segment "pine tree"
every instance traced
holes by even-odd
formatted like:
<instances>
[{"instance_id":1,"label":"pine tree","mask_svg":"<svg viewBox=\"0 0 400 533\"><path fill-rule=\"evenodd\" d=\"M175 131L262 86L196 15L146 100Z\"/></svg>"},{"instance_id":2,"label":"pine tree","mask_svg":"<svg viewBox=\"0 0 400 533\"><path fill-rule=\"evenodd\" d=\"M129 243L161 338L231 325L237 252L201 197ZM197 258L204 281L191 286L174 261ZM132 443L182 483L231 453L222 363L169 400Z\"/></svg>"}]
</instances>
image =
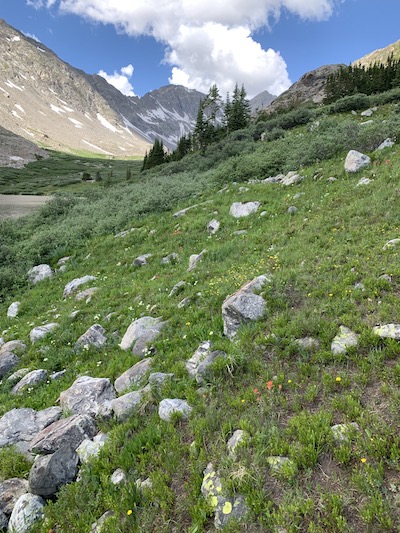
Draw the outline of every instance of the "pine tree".
<instances>
[{"instance_id":1,"label":"pine tree","mask_svg":"<svg viewBox=\"0 0 400 533\"><path fill-rule=\"evenodd\" d=\"M164 149L163 142L156 138L152 147L147 154L146 152L141 170L142 171L147 170L155 166L157 166L165 162L166 154Z\"/></svg>"}]
</instances>

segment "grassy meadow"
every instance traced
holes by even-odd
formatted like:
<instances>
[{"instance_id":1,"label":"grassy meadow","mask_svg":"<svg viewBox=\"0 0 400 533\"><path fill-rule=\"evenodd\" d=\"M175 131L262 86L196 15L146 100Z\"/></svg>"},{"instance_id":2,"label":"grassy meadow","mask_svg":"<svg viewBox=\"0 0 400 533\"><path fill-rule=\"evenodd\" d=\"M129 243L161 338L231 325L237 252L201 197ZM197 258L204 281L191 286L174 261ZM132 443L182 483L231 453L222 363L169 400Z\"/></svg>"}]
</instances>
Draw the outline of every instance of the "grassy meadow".
<instances>
[{"instance_id":1,"label":"grassy meadow","mask_svg":"<svg viewBox=\"0 0 400 533\"><path fill-rule=\"evenodd\" d=\"M88 160L57 154L12 174L0 169L0 192L55 193L55 199L34 215L15 222L0 221L0 331L4 340L21 339L29 345L19 367L67 372L60 380L45 382L19 396L10 396L11 384L4 378L0 387L0 416L17 406L41 409L56 405L60 392L68 388L78 376L108 377L113 381L140 359L117 346L131 321L142 316L161 317L169 323L154 344L153 372L174 373L174 378L146 399L140 410L123 423L103 419L99 426L111 437L98 456L82 468L80 481L64 487L46 507L45 517L34 532L89 532L93 523L108 510L114 511L104 530L111 533L153 532L214 532L213 510L200 494L203 472L210 461L219 472L226 495L244 495L248 512L243 522L230 521L224 532L394 532L400 529L400 344L392 339L382 340L371 331L375 325L400 322L400 244L383 249L386 242L400 237L400 145L377 152L373 151L386 137L399 138L400 122L396 101L379 106L370 125L349 111L334 114L320 108L307 111L308 119L283 129L284 114L273 127L256 125L209 148L204 157L196 154L140 175L140 162ZM268 309L262 319L242 327L234 342L224 337L221 307L224 299L247 281L266 273L272 281L261 290ZM213 349L226 351L227 360L215 362L208 382L200 387L188 374L184 364L205 339L213 342ZM89 303L62 298L65 283L87 274L96 276L97 291ZM158 415L158 402L164 398L185 398L194 409L188 421L163 422ZM1 449L0 454L0 480L28 475L30 463L14 449ZM25 280L28 267L44 262L54 267L62 256L71 256L64 271L30 288ZM76 339L96 322L106 328L107 343L104 349L73 352ZM340 355L333 355L330 344L343 324L359 335L359 344ZM345 174L343 163L349 149L359 149L371 156L372 164L356 174ZM298 171L305 180L288 188L276 183L247 183L290 170ZM261 201L258 213L236 220L228 212L233 202ZM28 341L31 328L53 321L60 326L34 346ZM229 456L226 443L237 428L249 435L234 457ZM333 438L332 425L354 423L358 426L341 443ZM82 182L82 164L93 175L100 166L104 181ZM117 467L126 471L126 483L116 488L109 479ZM272 469L268 457L288 457L291 465L278 471ZM189 256L207 250L197 268L187 273ZM15 300L21 301L18 318L6 318L7 307ZM311 336L319 342L309 350L298 346L295 340ZM207 223L216 218L222 225L216 235L208 235ZM131 264L141 254L153 254L141 269ZM186 281L180 293L169 297L171 290L180 280ZM136 481L149 478L152 486L139 491ZM173 212L197 204L183 216L175 219ZM174 252L179 259L163 265L161 259ZM119 231L137 228L123 237L114 237ZM357 185L362 177L372 180L368 185ZM127 166L132 166L132 177L126 181ZM257 140L264 130L271 140ZM190 300L183 308L177 306L184 297ZM287 213L290 206L298 208L294 214Z\"/></svg>"}]
</instances>

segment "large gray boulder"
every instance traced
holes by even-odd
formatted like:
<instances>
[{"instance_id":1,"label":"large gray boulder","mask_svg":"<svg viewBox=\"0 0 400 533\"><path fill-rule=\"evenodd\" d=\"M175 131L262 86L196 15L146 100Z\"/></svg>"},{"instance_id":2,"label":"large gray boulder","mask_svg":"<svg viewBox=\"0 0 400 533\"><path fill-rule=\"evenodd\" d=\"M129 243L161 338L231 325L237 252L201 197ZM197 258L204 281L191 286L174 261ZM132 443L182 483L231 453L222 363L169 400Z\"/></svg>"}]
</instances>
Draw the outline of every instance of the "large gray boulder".
<instances>
[{"instance_id":1,"label":"large gray boulder","mask_svg":"<svg viewBox=\"0 0 400 533\"><path fill-rule=\"evenodd\" d=\"M65 287L63 293L63 297L65 298L69 296L79 288L80 286L89 282L98 279L94 276L86 275L80 278L76 278L65 285Z\"/></svg>"},{"instance_id":2,"label":"large gray boulder","mask_svg":"<svg viewBox=\"0 0 400 533\"><path fill-rule=\"evenodd\" d=\"M30 444L30 451L36 454L52 454L62 447L69 446L75 451L84 440L93 438L97 433L97 426L92 417L86 414L77 414L57 421L48 426L36 435Z\"/></svg>"},{"instance_id":3,"label":"large gray boulder","mask_svg":"<svg viewBox=\"0 0 400 533\"><path fill-rule=\"evenodd\" d=\"M60 418L62 413L61 408L57 407L52 407L38 412L30 408L13 409L3 415L0 419L0 447L14 445L21 451L27 454L29 447L31 441L40 431Z\"/></svg>"},{"instance_id":4,"label":"large gray boulder","mask_svg":"<svg viewBox=\"0 0 400 533\"><path fill-rule=\"evenodd\" d=\"M43 338L56 328L59 325L56 323L51 323L33 328L30 332L30 339L32 343L33 344L39 340Z\"/></svg>"},{"instance_id":5,"label":"large gray boulder","mask_svg":"<svg viewBox=\"0 0 400 533\"><path fill-rule=\"evenodd\" d=\"M13 509L17 501L20 496L27 493L29 488L28 482L26 480L17 478L12 478L2 482L0 485L0 511L7 515L11 515Z\"/></svg>"},{"instance_id":6,"label":"large gray boulder","mask_svg":"<svg viewBox=\"0 0 400 533\"><path fill-rule=\"evenodd\" d=\"M78 351L84 348L87 349L92 346L100 348L106 343L107 339L104 334L105 332L104 328L98 324L93 324L84 334L79 337L74 346L74 350Z\"/></svg>"},{"instance_id":7,"label":"large gray boulder","mask_svg":"<svg viewBox=\"0 0 400 533\"><path fill-rule=\"evenodd\" d=\"M43 517L43 509L45 505L45 501L40 496L29 493L23 495L18 499L12 512L8 526L9 533L29 533L35 523Z\"/></svg>"},{"instance_id":8,"label":"large gray boulder","mask_svg":"<svg viewBox=\"0 0 400 533\"><path fill-rule=\"evenodd\" d=\"M257 320L263 316L266 310L266 302L261 296L254 293L259 290L270 281L268 277L264 275L256 278L242 286L239 290L225 299L222 306L222 316L224 324L224 334L232 340L236 335L241 325L253 321Z\"/></svg>"},{"instance_id":9,"label":"large gray boulder","mask_svg":"<svg viewBox=\"0 0 400 533\"><path fill-rule=\"evenodd\" d=\"M76 477L79 460L79 456L73 449L68 446L64 446L56 451L55 453L43 456L37 456L30 471L29 478L29 488L31 493L45 497L51 497L63 486L73 481Z\"/></svg>"},{"instance_id":10,"label":"large gray boulder","mask_svg":"<svg viewBox=\"0 0 400 533\"><path fill-rule=\"evenodd\" d=\"M354 150L350 150L347 155L344 166L345 171L348 173L353 173L357 172L371 163L371 159L366 155Z\"/></svg>"},{"instance_id":11,"label":"large gray boulder","mask_svg":"<svg viewBox=\"0 0 400 533\"><path fill-rule=\"evenodd\" d=\"M113 386L108 378L95 378L88 376L82 376L77 378L71 387L60 394L60 405L64 413L81 414L86 414L93 417L101 416L107 413L108 407L108 403L115 398L115 391Z\"/></svg>"},{"instance_id":12,"label":"large gray boulder","mask_svg":"<svg viewBox=\"0 0 400 533\"><path fill-rule=\"evenodd\" d=\"M46 264L42 264L31 268L28 272L28 277L29 281L33 284L35 284L47 278L49 278L53 277L53 272L50 266Z\"/></svg>"},{"instance_id":13,"label":"large gray boulder","mask_svg":"<svg viewBox=\"0 0 400 533\"><path fill-rule=\"evenodd\" d=\"M28 373L12 388L11 393L15 395L20 394L26 389L33 387L42 382L47 380L48 371L43 369L37 369L39 370L34 370Z\"/></svg>"},{"instance_id":14,"label":"large gray boulder","mask_svg":"<svg viewBox=\"0 0 400 533\"><path fill-rule=\"evenodd\" d=\"M5 343L1 345L0 350L0 356L7 352L10 352L18 354L23 354L26 350L26 345L20 340L13 340Z\"/></svg>"},{"instance_id":15,"label":"large gray boulder","mask_svg":"<svg viewBox=\"0 0 400 533\"><path fill-rule=\"evenodd\" d=\"M225 496L219 473L214 468L211 462L209 463L204 471L203 481L201 487L201 492L204 497L213 510L215 516L214 525L216 529L223 529L232 519L239 520L244 517L244 516L248 510L245 504L243 496L239 495L232 497Z\"/></svg>"},{"instance_id":16,"label":"large gray boulder","mask_svg":"<svg viewBox=\"0 0 400 533\"><path fill-rule=\"evenodd\" d=\"M132 387L140 384L143 380L143 379L150 370L152 363L152 358L146 358L137 363L127 370L120 376L116 380L114 386L116 391L120 393Z\"/></svg>"},{"instance_id":17,"label":"large gray boulder","mask_svg":"<svg viewBox=\"0 0 400 533\"><path fill-rule=\"evenodd\" d=\"M19 364L19 358L14 353L10 352L6 352L1 355L0 356L0 379L1 379Z\"/></svg>"},{"instance_id":18,"label":"large gray boulder","mask_svg":"<svg viewBox=\"0 0 400 533\"><path fill-rule=\"evenodd\" d=\"M187 419L190 415L192 409L186 401L181 399L163 399L160 403L158 412L161 419L165 421L170 421L173 414L178 413L183 419Z\"/></svg>"},{"instance_id":19,"label":"large gray boulder","mask_svg":"<svg viewBox=\"0 0 400 533\"><path fill-rule=\"evenodd\" d=\"M123 337L119 346L124 350L130 349L133 345L132 352L134 354L143 357L146 355L147 345L156 339L156 338L167 323L162 321L161 317L157 318L146 316L132 322Z\"/></svg>"},{"instance_id":20,"label":"large gray boulder","mask_svg":"<svg viewBox=\"0 0 400 533\"><path fill-rule=\"evenodd\" d=\"M246 217L252 214L257 212L262 202L256 201L252 202L245 202L247 203L237 202L233 203L230 208L230 215L235 218L239 218Z\"/></svg>"}]
</instances>

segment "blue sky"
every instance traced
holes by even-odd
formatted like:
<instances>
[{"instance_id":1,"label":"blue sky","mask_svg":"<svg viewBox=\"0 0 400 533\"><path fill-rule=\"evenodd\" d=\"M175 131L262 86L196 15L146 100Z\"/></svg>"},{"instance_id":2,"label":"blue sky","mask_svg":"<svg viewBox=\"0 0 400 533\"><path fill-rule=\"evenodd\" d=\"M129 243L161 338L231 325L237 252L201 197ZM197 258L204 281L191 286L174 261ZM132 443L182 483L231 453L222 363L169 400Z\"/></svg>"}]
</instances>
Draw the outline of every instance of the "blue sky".
<instances>
[{"instance_id":1,"label":"blue sky","mask_svg":"<svg viewBox=\"0 0 400 533\"><path fill-rule=\"evenodd\" d=\"M171 82L206 91L211 83L217 83L223 94L237 82L244 84L250 97L266 89L277 95L307 71L329 63L348 63L370 52L400 39L400 0L126 0L1 0L0 17L20 31L35 36L66 62L89 73L100 72L124 92L141 95Z\"/></svg>"}]
</instances>

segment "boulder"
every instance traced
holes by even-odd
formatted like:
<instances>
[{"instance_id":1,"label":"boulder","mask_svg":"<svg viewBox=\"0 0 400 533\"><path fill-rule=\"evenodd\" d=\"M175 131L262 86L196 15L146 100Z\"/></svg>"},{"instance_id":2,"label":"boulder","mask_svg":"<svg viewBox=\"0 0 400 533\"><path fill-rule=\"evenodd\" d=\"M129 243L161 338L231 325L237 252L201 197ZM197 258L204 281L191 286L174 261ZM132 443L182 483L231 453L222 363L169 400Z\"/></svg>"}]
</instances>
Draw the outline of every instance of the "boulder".
<instances>
[{"instance_id":1,"label":"boulder","mask_svg":"<svg viewBox=\"0 0 400 533\"><path fill-rule=\"evenodd\" d=\"M215 514L214 525L216 529L223 529L232 519L239 520L247 513L247 508L243 496L239 495L232 497L225 496L221 481L218 472L215 471L212 463L209 463L204 471L204 475L201 487L201 492Z\"/></svg>"},{"instance_id":2,"label":"boulder","mask_svg":"<svg viewBox=\"0 0 400 533\"><path fill-rule=\"evenodd\" d=\"M46 381L48 373L47 370L41 369L37 369L39 370L34 370L28 373L12 388L11 393L15 395L20 394L26 389L34 386L44 381Z\"/></svg>"},{"instance_id":3,"label":"boulder","mask_svg":"<svg viewBox=\"0 0 400 533\"><path fill-rule=\"evenodd\" d=\"M23 495L18 499L12 512L8 526L8 531L11 533L29 533L35 523L43 518L43 509L45 505L45 501L40 496L29 493Z\"/></svg>"},{"instance_id":4,"label":"boulder","mask_svg":"<svg viewBox=\"0 0 400 533\"><path fill-rule=\"evenodd\" d=\"M93 438L97 432L97 427L95 422L92 417L86 414L77 414L57 421L48 426L36 435L30 444L30 451L36 454L52 454L62 447L69 446L75 451L84 440Z\"/></svg>"},{"instance_id":5,"label":"boulder","mask_svg":"<svg viewBox=\"0 0 400 533\"><path fill-rule=\"evenodd\" d=\"M30 408L25 408L13 409L3 415L0 419L0 447L14 445L16 445L18 449L24 453L28 453L30 443L35 436L43 429L61 417L62 412L59 407L52 407L38 412Z\"/></svg>"},{"instance_id":6,"label":"boulder","mask_svg":"<svg viewBox=\"0 0 400 533\"><path fill-rule=\"evenodd\" d=\"M285 186L289 186L294 185L300 183L304 180L304 177L293 171L291 171L285 176L281 177L281 179L279 180L281 184Z\"/></svg>"},{"instance_id":7,"label":"boulder","mask_svg":"<svg viewBox=\"0 0 400 533\"><path fill-rule=\"evenodd\" d=\"M71 387L60 394L60 406L64 412L75 414L86 414L90 416L95 417L103 415L108 407L106 404L115 398L115 390L108 378L95 378L88 376L82 376L77 378Z\"/></svg>"},{"instance_id":8,"label":"boulder","mask_svg":"<svg viewBox=\"0 0 400 533\"><path fill-rule=\"evenodd\" d=\"M111 403L111 407L117 420L122 421L126 420L131 414L138 411L141 405L143 399L145 395L150 389L146 387L146 388L136 391L128 393L115 399Z\"/></svg>"},{"instance_id":9,"label":"boulder","mask_svg":"<svg viewBox=\"0 0 400 533\"><path fill-rule=\"evenodd\" d=\"M395 142L392 139L388 138L382 142L378 147L376 150L382 150L386 148L390 148L394 146Z\"/></svg>"},{"instance_id":10,"label":"boulder","mask_svg":"<svg viewBox=\"0 0 400 533\"><path fill-rule=\"evenodd\" d=\"M104 334L105 332L104 328L98 324L94 324L77 340L74 346L75 352L84 348L87 349L92 346L100 348L106 343L107 339Z\"/></svg>"},{"instance_id":11,"label":"boulder","mask_svg":"<svg viewBox=\"0 0 400 533\"><path fill-rule=\"evenodd\" d=\"M5 343L1 345L0 350L0 356L7 352L10 352L18 354L18 355L23 354L26 350L26 345L20 340L13 340Z\"/></svg>"},{"instance_id":12,"label":"boulder","mask_svg":"<svg viewBox=\"0 0 400 533\"><path fill-rule=\"evenodd\" d=\"M206 249L204 249L198 254L192 254L189 259L189 265L187 271L188 272L194 270L202 259L205 253L206 253Z\"/></svg>"},{"instance_id":13,"label":"boulder","mask_svg":"<svg viewBox=\"0 0 400 533\"><path fill-rule=\"evenodd\" d=\"M192 409L186 401L181 399L165 399L160 402L158 412L161 419L165 421L170 421L173 414L175 413L179 413L183 419L187 419L190 415Z\"/></svg>"},{"instance_id":14,"label":"boulder","mask_svg":"<svg viewBox=\"0 0 400 533\"><path fill-rule=\"evenodd\" d=\"M33 344L39 340L43 338L56 328L59 325L56 323L51 323L33 328L30 332L30 339L32 343Z\"/></svg>"},{"instance_id":15,"label":"boulder","mask_svg":"<svg viewBox=\"0 0 400 533\"><path fill-rule=\"evenodd\" d=\"M215 219L214 219L210 221L207 226L207 232L212 235L213 234L214 234L219 230L220 226L220 222Z\"/></svg>"},{"instance_id":16,"label":"boulder","mask_svg":"<svg viewBox=\"0 0 400 533\"><path fill-rule=\"evenodd\" d=\"M202 384L205 380L209 367L214 363L217 358L222 357L226 357L225 352L219 351L211 351L211 347L212 345L210 341L205 341L199 346L191 358L186 362L186 368L190 376L194 377L199 384Z\"/></svg>"},{"instance_id":17,"label":"boulder","mask_svg":"<svg viewBox=\"0 0 400 533\"><path fill-rule=\"evenodd\" d=\"M35 284L47 278L49 278L53 277L53 272L50 266L46 264L42 264L36 266L32 268L28 271L28 278L30 282L30 283Z\"/></svg>"},{"instance_id":18,"label":"boulder","mask_svg":"<svg viewBox=\"0 0 400 533\"><path fill-rule=\"evenodd\" d=\"M263 316L266 310L266 301L261 297L253 292L257 290L260 290L262 286L271 281L265 275L258 277L247 283L236 292L225 299L222 306L222 314L224 325L224 333L228 338L232 339L236 336L237 332L241 325L252 321L257 320Z\"/></svg>"},{"instance_id":19,"label":"boulder","mask_svg":"<svg viewBox=\"0 0 400 533\"><path fill-rule=\"evenodd\" d=\"M339 355L345 353L349 347L355 347L358 345L358 341L359 335L354 332L348 328L342 325L338 334L333 340L331 344L331 350L334 355Z\"/></svg>"},{"instance_id":20,"label":"boulder","mask_svg":"<svg viewBox=\"0 0 400 533\"><path fill-rule=\"evenodd\" d=\"M2 482L0 485L0 510L6 515L11 515L13 509L16 503L20 496L27 493L29 488L28 482L26 480L17 478L12 478Z\"/></svg>"},{"instance_id":21,"label":"boulder","mask_svg":"<svg viewBox=\"0 0 400 533\"><path fill-rule=\"evenodd\" d=\"M61 447L53 454L42 456L37 456L30 471L29 478L29 488L31 493L45 497L51 497L63 486L75 480L78 469L79 456L73 449L68 446Z\"/></svg>"},{"instance_id":22,"label":"boulder","mask_svg":"<svg viewBox=\"0 0 400 533\"><path fill-rule=\"evenodd\" d=\"M119 393L123 392L125 390L138 385L143 381L143 379L149 371L151 367L152 363L152 358L147 358L142 360L134 365L120 376L116 380L114 386L116 391Z\"/></svg>"},{"instance_id":23,"label":"boulder","mask_svg":"<svg viewBox=\"0 0 400 533\"><path fill-rule=\"evenodd\" d=\"M19 300L15 302L11 303L7 311L7 317L10 318L16 318L18 315L20 304Z\"/></svg>"},{"instance_id":24,"label":"boulder","mask_svg":"<svg viewBox=\"0 0 400 533\"><path fill-rule=\"evenodd\" d=\"M344 166L345 171L348 173L353 173L357 172L371 163L371 159L366 155L354 150L350 150L347 155Z\"/></svg>"},{"instance_id":25,"label":"boulder","mask_svg":"<svg viewBox=\"0 0 400 533\"><path fill-rule=\"evenodd\" d=\"M247 203L237 202L233 203L230 208L230 215L235 218L239 218L246 217L252 214L257 212L261 204L258 200L253 202L245 202Z\"/></svg>"},{"instance_id":26,"label":"boulder","mask_svg":"<svg viewBox=\"0 0 400 533\"><path fill-rule=\"evenodd\" d=\"M69 296L74 292L82 285L90 281L92 281L98 279L94 276L86 275L84 276L79 278L75 278L75 279L66 284L63 293L63 297L65 298Z\"/></svg>"},{"instance_id":27,"label":"boulder","mask_svg":"<svg viewBox=\"0 0 400 533\"><path fill-rule=\"evenodd\" d=\"M1 379L6 375L14 368L19 365L19 358L14 353L10 352L6 352L1 355L0 356L0 379Z\"/></svg>"},{"instance_id":28,"label":"boulder","mask_svg":"<svg viewBox=\"0 0 400 533\"><path fill-rule=\"evenodd\" d=\"M132 354L145 357L147 345L153 341L160 333L163 328L168 322L162 322L161 317L157 318L146 316L132 322L128 328L119 345L124 351L132 347Z\"/></svg>"},{"instance_id":29,"label":"boulder","mask_svg":"<svg viewBox=\"0 0 400 533\"><path fill-rule=\"evenodd\" d=\"M134 259L133 264L135 266L141 267L147 264L147 258L148 260L151 256L152 258L152 254L144 254Z\"/></svg>"},{"instance_id":30,"label":"boulder","mask_svg":"<svg viewBox=\"0 0 400 533\"><path fill-rule=\"evenodd\" d=\"M400 324L396 324L392 323L391 324L387 324L379 326L374 327L373 330L374 334L377 335L382 338L391 338L396 340L400 340Z\"/></svg>"}]
</instances>

